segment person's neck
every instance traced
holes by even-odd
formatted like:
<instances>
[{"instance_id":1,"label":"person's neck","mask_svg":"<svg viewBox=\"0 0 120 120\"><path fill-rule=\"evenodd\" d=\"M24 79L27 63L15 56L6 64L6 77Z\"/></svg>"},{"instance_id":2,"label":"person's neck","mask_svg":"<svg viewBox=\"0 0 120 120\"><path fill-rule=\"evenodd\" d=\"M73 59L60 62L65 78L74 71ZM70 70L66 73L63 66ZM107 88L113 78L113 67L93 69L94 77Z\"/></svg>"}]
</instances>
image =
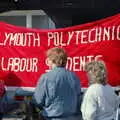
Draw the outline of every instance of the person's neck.
<instances>
[{"instance_id":1,"label":"person's neck","mask_svg":"<svg viewBox=\"0 0 120 120\"><path fill-rule=\"evenodd\" d=\"M53 64L52 66L52 70L53 69L57 67L56 64Z\"/></svg>"}]
</instances>

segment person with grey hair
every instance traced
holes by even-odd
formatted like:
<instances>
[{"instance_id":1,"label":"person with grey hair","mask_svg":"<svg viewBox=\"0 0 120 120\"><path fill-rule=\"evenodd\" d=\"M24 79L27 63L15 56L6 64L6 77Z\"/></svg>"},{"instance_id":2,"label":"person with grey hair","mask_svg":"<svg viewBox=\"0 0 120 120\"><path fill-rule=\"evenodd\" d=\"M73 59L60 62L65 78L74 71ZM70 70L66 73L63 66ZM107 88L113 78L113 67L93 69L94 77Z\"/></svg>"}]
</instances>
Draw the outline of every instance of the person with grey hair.
<instances>
[{"instance_id":1,"label":"person with grey hair","mask_svg":"<svg viewBox=\"0 0 120 120\"><path fill-rule=\"evenodd\" d=\"M81 100L81 89L80 80L75 73L66 69L67 58L67 54L64 49L57 47L55 47L48 50L46 56L47 54L47 65L49 66L50 70L49 72L42 75L39 80L36 88L33 97L40 109L42 107L43 109L42 114L45 120L81 120L81 114L79 108L80 108Z\"/></svg>"},{"instance_id":2,"label":"person with grey hair","mask_svg":"<svg viewBox=\"0 0 120 120\"><path fill-rule=\"evenodd\" d=\"M115 120L115 116L118 103L118 99L117 96L112 88L108 83L107 72L105 64L103 61L94 61L87 63L85 66L85 70L86 70L90 85L84 95L81 107L82 114L83 120Z\"/></svg>"}]
</instances>

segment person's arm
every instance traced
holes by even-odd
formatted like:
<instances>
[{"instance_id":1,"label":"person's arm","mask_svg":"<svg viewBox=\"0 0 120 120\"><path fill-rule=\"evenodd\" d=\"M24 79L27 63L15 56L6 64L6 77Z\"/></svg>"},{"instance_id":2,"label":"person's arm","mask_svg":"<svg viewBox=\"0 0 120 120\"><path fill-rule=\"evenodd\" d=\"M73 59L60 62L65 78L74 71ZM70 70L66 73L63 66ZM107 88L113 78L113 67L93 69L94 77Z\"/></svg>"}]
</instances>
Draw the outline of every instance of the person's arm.
<instances>
[{"instance_id":1,"label":"person's arm","mask_svg":"<svg viewBox=\"0 0 120 120\"><path fill-rule=\"evenodd\" d=\"M81 109L83 120L95 120L96 116L97 104L96 97L94 93L94 89L91 89L89 87L85 94L83 100L81 107Z\"/></svg>"},{"instance_id":2,"label":"person's arm","mask_svg":"<svg viewBox=\"0 0 120 120\"><path fill-rule=\"evenodd\" d=\"M43 75L38 82L33 96L33 100L37 106L38 105L40 108L43 107L45 104L45 98L46 84L46 77Z\"/></svg>"}]
</instances>

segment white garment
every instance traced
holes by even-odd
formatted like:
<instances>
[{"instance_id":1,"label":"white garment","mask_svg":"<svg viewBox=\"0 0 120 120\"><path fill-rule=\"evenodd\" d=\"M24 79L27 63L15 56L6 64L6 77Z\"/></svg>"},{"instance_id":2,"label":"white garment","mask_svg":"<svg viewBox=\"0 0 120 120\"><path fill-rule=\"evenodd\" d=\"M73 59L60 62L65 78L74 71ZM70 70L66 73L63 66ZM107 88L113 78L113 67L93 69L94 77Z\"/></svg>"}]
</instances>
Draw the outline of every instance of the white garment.
<instances>
[{"instance_id":1,"label":"white garment","mask_svg":"<svg viewBox=\"0 0 120 120\"><path fill-rule=\"evenodd\" d=\"M81 107L82 114L83 118L83 120L113 120L111 119L115 118L115 114L117 107L118 103L118 99L116 94L114 92L112 88L108 85L102 86L104 85L98 84L94 84L90 86L87 90L84 96L83 101Z\"/></svg>"}]
</instances>

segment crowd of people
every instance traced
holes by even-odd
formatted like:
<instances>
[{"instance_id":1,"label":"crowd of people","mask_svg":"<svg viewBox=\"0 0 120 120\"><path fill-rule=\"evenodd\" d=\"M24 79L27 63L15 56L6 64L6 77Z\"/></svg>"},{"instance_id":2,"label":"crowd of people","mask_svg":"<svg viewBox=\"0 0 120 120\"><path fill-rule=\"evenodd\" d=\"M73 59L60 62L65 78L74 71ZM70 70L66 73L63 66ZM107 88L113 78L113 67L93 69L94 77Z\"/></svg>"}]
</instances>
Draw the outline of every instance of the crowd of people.
<instances>
[{"instance_id":1,"label":"crowd of people","mask_svg":"<svg viewBox=\"0 0 120 120\"><path fill-rule=\"evenodd\" d=\"M55 47L50 49L46 52L47 66L48 64L50 70L49 72L42 75L38 81L36 88L33 95L33 101L32 99L33 104L43 110L39 113L44 117L41 119L48 120L115 120L116 115L116 111L118 107L120 101L119 96L116 95L113 89L108 83L107 70L104 62L102 61L92 61L86 64L85 66L85 70L88 77L89 82L89 86L85 93L83 94L81 90L81 86L79 77L73 72L66 69L67 58L67 54L65 50L61 48L57 47Z\"/></svg>"}]
</instances>

